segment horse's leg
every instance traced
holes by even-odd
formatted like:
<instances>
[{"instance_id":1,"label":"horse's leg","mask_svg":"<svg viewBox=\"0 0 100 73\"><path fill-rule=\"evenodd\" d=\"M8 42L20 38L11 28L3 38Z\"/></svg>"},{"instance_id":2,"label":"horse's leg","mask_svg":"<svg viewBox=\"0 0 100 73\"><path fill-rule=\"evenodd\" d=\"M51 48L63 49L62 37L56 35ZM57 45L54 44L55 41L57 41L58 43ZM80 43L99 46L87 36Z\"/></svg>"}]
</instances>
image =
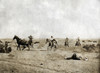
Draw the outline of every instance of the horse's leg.
<instances>
[{"instance_id":1,"label":"horse's leg","mask_svg":"<svg viewBox=\"0 0 100 73\"><path fill-rule=\"evenodd\" d=\"M53 47L52 44L50 49L51 51Z\"/></svg>"},{"instance_id":2,"label":"horse's leg","mask_svg":"<svg viewBox=\"0 0 100 73\"><path fill-rule=\"evenodd\" d=\"M28 45L33 48L33 43L32 43L30 44Z\"/></svg>"},{"instance_id":3,"label":"horse's leg","mask_svg":"<svg viewBox=\"0 0 100 73\"><path fill-rule=\"evenodd\" d=\"M47 52L49 49L49 45L47 48Z\"/></svg>"},{"instance_id":4,"label":"horse's leg","mask_svg":"<svg viewBox=\"0 0 100 73\"><path fill-rule=\"evenodd\" d=\"M19 50L21 51L20 44L19 46Z\"/></svg>"},{"instance_id":5,"label":"horse's leg","mask_svg":"<svg viewBox=\"0 0 100 73\"><path fill-rule=\"evenodd\" d=\"M53 43L51 42L50 48L51 46L50 50L52 50L53 46Z\"/></svg>"},{"instance_id":6,"label":"horse's leg","mask_svg":"<svg viewBox=\"0 0 100 73\"><path fill-rule=\"evenodd\" d=\"M52 41L51 49L51 51L53 47L54 49L54 43Z\"/></svg>"},{"instance_id":7,"label":"horse's leg","mask_svg":"<svg viewBox=\"0 0 100 73\"><path fill-rule=\"evenodd\" d=\"M28 50L29 52L30 49L29 44L28 46L27 44Z\"/></svg>"},{"instance_id":8,"label":"horse's leg","mask_svg":"<svg viewBox=\"0 0 100 73\"><path fill-rule=\"evenodd\" d=\"M66 46L66 41L64 45Z\"/></svg>"},{"instance_id":9,"label":"horse's leg","mask_svg":"<svg viewBox=\"0 0 100 73\"><path fill-rule=\"evenodd\" d=\"M19 46L18 44L17 49L18 51Z\"/></svg>"},{"instance_id":10,"label":"horse's leg","mask_svg":"<svg viewBox=\"0 0 100 73\"><path fill-rule=\"evenodd\" d=\"M69 48L69 43L68 46Z\"/></svg>"},{"instance_id":11,"label":"horse's leg","mask_svg":"<svg viewBox=\"0 0 100 73\"><path fill-rule=\"evenodd\" d=\"M52 43L50 46L50 51L52 48Z\"/></svg>"},{"instance_id":12,"label":"horse's leg","mask_svg":"<svg viewBox=\"0 0 100 73\"><path fill-rule=\"evenodd\" d=\"M22 50L26 49L25 48L25 45L23 45L23 49Z\"/></svg>"},{"instance_id":13,"label":"horse's leg","mask_svg":"<svg viewBox=\"0 0 100 73\"><path fill-rule=\"evenodd\" d=\"M30 47L28 46L29 51L30 51Z\"/></svg>"},{"instance_id":14,"label":"horse's leg","mask_svg":"<svg viewBox=\"0 0 100 73\"><path fill-rule=\"evenodd\" d=\"M57 45L54 45L54 51L58 50L57 49Z\"/></svg>"},{"instance_id":15,"label":"horse's leg","mask_svg":"<svg viewBox=\"0 0 100 73\"><path fill-rule=\"evenodd\" d=\"M31 43L32 48L34 48L33 45L33 43Z\"/></svg>"},{"instance_id":16,"label":"horse's leg","mask_svg":"<svg viewBox=\"0 0 100 73\"><path fill-rule=\"evenodd\" d=\"M47 51L49 51L51 47L51 43L49 41L48 44Z\"/></svg>"}]
</instances>

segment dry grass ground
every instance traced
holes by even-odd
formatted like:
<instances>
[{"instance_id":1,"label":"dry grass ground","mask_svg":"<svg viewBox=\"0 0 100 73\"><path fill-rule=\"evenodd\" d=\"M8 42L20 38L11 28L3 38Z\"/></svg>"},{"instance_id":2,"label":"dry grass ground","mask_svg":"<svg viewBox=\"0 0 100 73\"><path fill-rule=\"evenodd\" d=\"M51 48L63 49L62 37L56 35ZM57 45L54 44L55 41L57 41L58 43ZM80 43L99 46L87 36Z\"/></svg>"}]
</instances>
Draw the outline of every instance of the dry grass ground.
<instances>
[{"instance_id":1,"label":"dry grass ground","mask_svg":"<svg viewBox=\"0 0 100 73\"><path fill-rule=\"evenodd\" d=\"M8 45L12 47L12 52L7 54L8 53L0 53L0 73L99 73L100 65L99 67L100 63L100 56L99 52L100 52L98 47L97 47L91 51L90 52L85 50L85 49L81 47L83 46L77 47L74 46L75 42L75 40L69 40L70 44L69 43L70 47L64 47L64 40L62 39L57 39L59 45L58 46L57 50L56 51L50 50L52 51L47 51L47 45L45 43L45 39L38 39L34 40L37 41L41 42L39 44L35 44L33 49L32 47L30 51L27 51L27 47L24 51L20 51L16 50L16 45L15 41L13 41L10 39L1 39L3 42L6 41L6 40L12 42ZM88 59L88 61L80 60L66 60L63 58L67 57L71 57L74 52L78 54L77 55L82 57L84 59L86 56ZM82 45L87 44L93 44L93 43L94 42L90 42L86 41L87 42L83 43L81 41ZM94 43L95 44L97 44L98 43Z\"/></svg>"}]
</instances>

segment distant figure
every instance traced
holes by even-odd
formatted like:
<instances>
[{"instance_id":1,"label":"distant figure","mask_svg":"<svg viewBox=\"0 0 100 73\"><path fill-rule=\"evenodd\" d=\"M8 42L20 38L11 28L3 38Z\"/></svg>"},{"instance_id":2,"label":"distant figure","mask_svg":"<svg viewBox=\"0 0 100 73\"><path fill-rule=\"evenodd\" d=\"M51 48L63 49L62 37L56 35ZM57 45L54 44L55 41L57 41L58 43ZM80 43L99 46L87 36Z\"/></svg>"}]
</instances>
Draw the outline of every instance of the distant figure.
<instances>
[{"instance_id":1,"label":"distant figure","mask_svg":"<svg viewBox=\"0 0 100 73\"><path fill-rule=\"evenodd\" d=\"M65 44L64 45L69 47L69 41L68 43L69 39L67 37L65 40Z\"/></svg>"},{"instance_id":2,"label":"distant figure","mask_svg":"<svg viewBox=\"0 0 100 73\"><path fill-rule=\"evenodd\" d=\"M80 58L78 57L77 56L75 52L72 56L73 57L65 58L67 60L72 60L70 59L75 60L81 60L81 56Z\"/></svg>"},{"instance_id":3,"label":"distant figure","mask_svg":"<svg viewBox=\"0 0 100 73\"><path fill-rule=\"evenodd\" d=\"M75 46L81 46L80 39L78 38L75 44Z\"/></svg>"},{"instance_id":4,"label":"distant figure","mask_svg":"<svg viewBox=\"0 0 100 73\"><path fill-rule=\"evenodd\" d=\"M33 37L31 35L27 38L29 38L28 44L33 48Z\"/></svg>"}]
</instances>

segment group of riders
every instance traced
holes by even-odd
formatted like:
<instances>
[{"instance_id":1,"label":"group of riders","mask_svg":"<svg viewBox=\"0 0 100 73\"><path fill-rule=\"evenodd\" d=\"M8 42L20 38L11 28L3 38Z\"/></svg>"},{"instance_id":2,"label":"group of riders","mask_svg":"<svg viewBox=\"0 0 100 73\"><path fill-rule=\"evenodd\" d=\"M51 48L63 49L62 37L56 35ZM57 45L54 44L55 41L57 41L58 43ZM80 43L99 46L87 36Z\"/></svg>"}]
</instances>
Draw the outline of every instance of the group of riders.
<instances>
[{"instance_id":1,"label":"group of riders","mask_svg":"<svg viewBox=\"0 0 100 73\"><path fill-rule=\"evenodd\" d=\"M29 51L31 46L33 49L33 45L37 43L40 43L38 42L33 42L33 37L31 35L27 37L30 39L27 41L24 39L22 39L15 35L13 38L14 41L16 38L17 46L17 51L18 49L21 50L20 46L24 47L23 48L22 50L24 50L27 46L28 48ZM54 48L55 48L55 51L58 46L57 40L52 36L51 36L49 40L47 37L46 42L47 45L48 43L47 50ZM5 47L5 53L6 52L7 52L11 51L11 47L8 47L8 43L11 43L6 41L5 40L5 44L1 47L2 43L2 41L0 41L0 51L4 51L4 50L1 49ZM67 36L64 42L64 46L69 47L69 38ZM81 46L80 40L79 37L76 41L75 46Z\"/></svg>"},{"instance_id":2,"label":"group of riders","mask_svg":"<svg viewBox=\"0 0 100 73\"><path fill-rule=\"evenodd\" d=\"M46 44L48 41L48 44L49 42L48 47L54 48L57 48L58 44L56 40L57 39L52 38L54 37L52 35L50 39L46 39ZM69 47L69 38L68 37L65 39L64 46ZM81 46L80 39L78 37L78 41L77 39L75 46Z\"/></svg>"},{"instance_id":3,"label":"group of riders","mask_svg":"<svg viewBox=\"0 0 100 73\"><path fill-rule=\"evenodd\" d=\"M24 39L22 39L15 35L13 38L14 41L16 38L17 46L17 50L21 50L20 46L23 46L23 50L22 48L23 51L27 46L28 48L29 51L30 49L30 45L33 49L33 44L40 43L38 42L33 42L33 37L31 35L27 37L30 39L27 41ZM56 48L54 49L55 51L58 46L57 40L55 38L54 39L52 35L50 39L47 38L46 40L46 44L48 44L47 49L48 50L49 50L53 48ZM11 42L5 41L4 45L3 43L0 39L0 53L8 53L12 51L12 48L7 45ZM77 57L76 53L75 53L70 57L64 59L68 60L72 59L75 60L81 60L82 57ZM64 42L64 46L69 47L69 38L66 38ZM76 41L75 46L81 46L80 40L79 37ZM100 40L97 45L99 46L100 49ZM84 59L87 60L87 58Z\"/></svg>"},{"instance_id":4,"label":"group of riders","mask_svg":"<svg viewBox=\"0 0 100 73\"><path fill-rule=\"evenodd\" d=\"M18 46L17 47L17 51L19 47L20 50L20 45L23 45L23 49L22 50L26 48L24 47L28 47L28 50L30 50L30 45L33 49L33 44L39 43L37 42L33 42L33 37L31 35L27 37L30 39L28 41L21 39L17 36L15 35L13 39L13 40L16 39ZM47 37L46 42L47 45L48 43L47 50L53 49L51 48L55 48L55 51L58 46L57 40L52 36L51 36L49 40ZM65 46L69 47L69 40L70 39L66 38L64 43L64 47ZM78 41L77 39L75 46L80 46L81 44L80 43L80 39L78 37Z\"/></svg>"},{"instance_id":5,"label":"group of riders","mask_svg":"<svg viewBox=\"0 0 100 73\"><path fill-rule=\"evenodd\" d=\"M35 43L39 43L39 42L33 42L33 36L32 35L28 36L29 40L27 41L25 39L22 39L15 35L14 37L13 40L16 39L17 42L17 51L18 49L21 50L20 46L22 45L23 46L23 49L22 50L24 50L27 46L29 51L30 50L30 45L33 48L33 44L35 44ZM56 50L57 46L58 46L57 40L52 35L51 38L49 39L48 38L46 39L46 44L48 44L48 46L47 46L47 50L49 50L49 47L50 49L55 48ZM3 42L0 40L0 51L2 51L2 52L10 52L11 51L11 47L8 47L8 45L10 42L5 41L5 44L3 44L3 46L2 45ZM69 39L68 38L65 39L64 46L66 46L69 47ZM79 46L79 45L82 45L80 44L80 39L78 38L78 40L76 41L76 44L74 45ZM4 50L2 50L5 47L5 49ZM2 47L1 46L2 46Z\"/></svg>"}]
</instances>

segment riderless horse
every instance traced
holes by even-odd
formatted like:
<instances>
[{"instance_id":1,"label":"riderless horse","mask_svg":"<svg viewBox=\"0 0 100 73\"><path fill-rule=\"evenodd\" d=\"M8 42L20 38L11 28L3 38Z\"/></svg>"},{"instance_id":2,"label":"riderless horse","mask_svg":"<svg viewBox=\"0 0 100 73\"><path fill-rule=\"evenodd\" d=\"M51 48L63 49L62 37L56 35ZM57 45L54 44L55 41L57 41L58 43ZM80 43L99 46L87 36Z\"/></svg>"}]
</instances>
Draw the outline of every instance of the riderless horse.
<instances>
[{"instance_id":1,"label":"riderless horse","mask_svg":"<svg viewBox=\"0 0 100 73\"><path fill-rule=\"evenodd\" d=\"M13 40L16 39L18 45L17 48L18 51L18 47L21 51L20 46L21 44L23 47L22 51L23 49L24 51L25 47L28 47L28 52L30 49L28 41L24 40L23 40L17 36L15 35L13 38Z\"/></svg>"}]
</instances>

